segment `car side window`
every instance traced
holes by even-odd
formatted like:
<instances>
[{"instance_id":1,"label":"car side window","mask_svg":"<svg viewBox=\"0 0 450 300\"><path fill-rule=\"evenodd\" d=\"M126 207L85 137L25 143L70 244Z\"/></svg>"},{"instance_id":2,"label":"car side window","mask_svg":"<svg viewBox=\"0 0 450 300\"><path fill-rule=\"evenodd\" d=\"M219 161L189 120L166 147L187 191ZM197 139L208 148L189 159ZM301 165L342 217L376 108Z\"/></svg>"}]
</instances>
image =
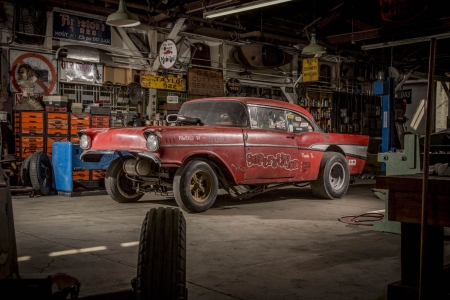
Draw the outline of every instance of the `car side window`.
<instances>
[{"instance_id":1,"label":"car side window","mask_svg":"<svg viewBox=\"0 0 450 300\"><path fill-rule=\"evenodd\" d=\"M303 116L299 114L291 112L286 113L288 125L288 130L289 132L298 133L310 132L314 131L312 124Z\"/></svg>"},{"instance_id":2,"label":"car side window","mask_svg":"<svg viewBox=\"0 0 450 300\"><path fill-rule=\"evenodd\" d=\"M287 125L285 117L285 112L284 110L266 107L251 106L250 108L251 128L257 128L274 130L287 131Z\"/></svg>"}]
</instances>

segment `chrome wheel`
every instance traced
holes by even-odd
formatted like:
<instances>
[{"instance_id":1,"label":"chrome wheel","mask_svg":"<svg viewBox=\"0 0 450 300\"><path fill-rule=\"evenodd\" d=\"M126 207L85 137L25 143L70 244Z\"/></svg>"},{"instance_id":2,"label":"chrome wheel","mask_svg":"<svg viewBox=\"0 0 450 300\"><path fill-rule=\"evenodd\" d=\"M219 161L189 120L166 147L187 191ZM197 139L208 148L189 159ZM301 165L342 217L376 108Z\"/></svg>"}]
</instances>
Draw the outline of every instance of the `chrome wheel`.
<instances>
[{"instance_id":1,"label":"chrome wheel","mask_svg":"<svg viewBox=\"0 0 450 300\"><path fill-rule=\"evenodd\" d=\"M346 181L346 173L344 168L343 165L338 162L337 162L332 165L330 172L329 179L331 187L335 190L340 190L344 185Z\"/></svg>"}]
</instances>

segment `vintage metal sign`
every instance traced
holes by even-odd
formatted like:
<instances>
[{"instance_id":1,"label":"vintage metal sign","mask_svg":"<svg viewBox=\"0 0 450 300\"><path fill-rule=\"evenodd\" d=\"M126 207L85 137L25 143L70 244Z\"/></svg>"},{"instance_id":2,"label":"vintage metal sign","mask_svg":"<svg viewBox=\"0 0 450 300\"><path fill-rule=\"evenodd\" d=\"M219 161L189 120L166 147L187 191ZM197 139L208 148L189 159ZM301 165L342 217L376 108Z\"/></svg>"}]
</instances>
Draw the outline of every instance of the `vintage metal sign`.
<instances>
[{"instance_id":1,"label":"vintage metal sign","mask_svg":"<svg viewBox=\"0 0 450 300\"><path fill-rule=\"evenodd\" d=\"M111 45L111 28L105 21L58 11L53 11L53 37L61 39L65 39L88 42L93 43L107 45Z\"/></svg>"},{"instance_id":2,"label":"vintage metal sign","mask_svg":"<svg viewBox=\"0 0 450 300\"><path fill-rule=\"evenodd\" d=\"M159 56L160 62L163 67L167 69L171 68L176 62L178 55L178 50L176 45L174 41L170 40L166 40L162 42L162 43L159 50Z\"/></svg>"},{"instance_id":3,"label":"vintage metal sign","mask_svg":"<svg viewBox=\"0 0 450 300\"><path fill-rule=\"evenodd\" d=\"M231 94L236 95L240 93L242 89L242 88L241 84L239 80L235 78L229 78L226 83L226 90Z\"/></svg>"},{"instance_id":4,"label":"vintage metal sign","mask_svg":"<svg viewBox=\"0 0 450 300\"><path fill-rule=\"evenodd\" d=\"M69 82L73 81L77 82L81 82L95 84L101 84L103 81L103 65L87 63L81 63L66 61L62 60L59 64L59 69L60 81Z\"/></svg>"},{"instance_id":5,"label":"vintage metal sign","mask_svg":"<svg viewBox=\"0 0 450 300\"><path fill-rule=\"evenodd\" d=\"M144 75L142 76L141 77L141 86L145 88L162 89L167 90L186 91L186 83L185 79L181 78L173 77L169 77L150 75Z\"/></svg>"},{"instance_id":6,"label":"vintage metal sign","mask_svg":"<svg viewBox=\"0 0 450 300\"><path fill-rule=\"evenodd\" d=\"M188 89L190 94L198 95L213 96L224 96L223 77L222 72L218 71L213 71L202 69L193 68L189 69L188 78Z\"/></svg>"},{"instance_id":7,"label":"vintage metal sign","mask_svg":"<svg viewBox=\"0 0 450 300\"><path fill-rule=\"evenodd\" d=\"M11 91L22 93L22 88L18 85L19 75L18 71L21 65L27 64L31 67L33 75L37 78L35 85L34 92L38 94L43 94L47 95L57 92L57 75L56 70L57 66L57 62L54 56L49 54L29 52L10 49L10 62L11 70L10 68L11 80Z\"/></svg>"},{"instance_id":8,"label":"vintage metal sign","mask_svg":"<svg viewBox=\"0 0 450 300\"><path fill-rule=\"evenodd\" d=\"M302 60L302 80L303 82L307 82L318 81L319 79L319 67L318 58L308 58Z\"/></svg>"}]
</instances>

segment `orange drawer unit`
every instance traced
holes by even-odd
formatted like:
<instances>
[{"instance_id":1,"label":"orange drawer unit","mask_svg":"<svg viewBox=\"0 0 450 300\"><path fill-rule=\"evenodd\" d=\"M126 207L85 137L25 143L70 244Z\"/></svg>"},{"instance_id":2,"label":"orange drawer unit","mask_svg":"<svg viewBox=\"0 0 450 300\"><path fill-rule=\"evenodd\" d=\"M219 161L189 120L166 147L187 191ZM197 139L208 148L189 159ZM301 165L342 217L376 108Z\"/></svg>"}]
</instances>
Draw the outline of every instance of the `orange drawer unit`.
<instances>
[{"instance_id":1,"label":"orange drawer unit","mask_svg":"<svg viewBox=\"0 0 450 300\"><path fill-rule=\"evenodd\" d=\"M89 128L89 124L77 123L71 123L70 128L70 135L76 135L78 132L79 131L83 129L87 129Z\"/></svg>"},{"instance_id":2,"label":"orange drawer unit","mask_svg":"<svg viewBox=\"0 0 450 300\"><path fill-rule=\"evenodd\" d=\"M47 115L47 133L48 135L52 135L61 136L61 135L68 136L69 132L69 120L68 113L58 113L48 112Z\"/></svg>"},{"instance_id":3,"label":"orange drawer unit","mask_svg":"<svg viewBox=\"0 0 450 300\"><path fill-rule=\"evenodd\" d=\"M110 127L110 117L108 116L97 115L93 115L91 118L91 128L106 128Z\"/></svg>"},{"instance_id":4,"label":"orange drawer unit","mask_svg":"<svg viewBox=\"0 0 450 300\"><path fill-rule=\"evenodd\" d=\"M73 181L89 181L89 170L74 170L73 173Z\"/></svg>"},{"instance_id":5,"label":"orange drawer unit","mask_svg":"<svg viewBox=\"0 0 450 300\"><path fill-rule=\"evenodd\" d=\"M85 114L75 114L71 113L70 116L70 135L76 135L78 132L80 130L89 128L90 124L90 117L92 116Z\"/></svg>"},{"instance_id":6,"label":"orange drawer unit","mask_svg":"<svg viewBox=\"0 0 450 300\"><path fill-rule=\"evenodd\" d=\"M15 134L41 135L45 134L44 119L44 112L36 111L23 111L19 112L14 112L14 130Z\"/></svg>"},{"instance_id":7,"label":"orange drawer unit","mask_svg":"<svg viewBox=\"0 0 450 300\"><path fill-rule=\"evenodd\" d=\"M33 153L38 152L44 152L45 150L44 136L20 136L15 138L16 157L23 158L25 158Z\"/></svg>"},{"instance_id":8,"label":"orange drawer unit","mask_svg":"<svg viewBox=\"0 0 450 300\"><path fill-rule=\"evenodd\" d=\"M47 144L46 145L47 150L47 154L51 156L52 154L52 149L53 143L58 142L68 142L69 140L67 136L62 136L54 137L48 136L46 140Z\"/></svg>"},{"instance_id":9,"label":"orange drawer unit","mask_svg":"<svg viewBox=\"0 0 450 300\"><path fill-rule=\"evenodd\" d=\"M91 180L96 181L104 179L106 174L106 170L91 170Z\"/></svg>"},{"instance_id":10,"label":"orange drawer unit","mask_svg":"<svg viewBox=\"0 0 450 300\"><path fill-rule=\"evenodd\" d=\"M13 115L14 117L14 122L13 126L15 138L15 157L23 159L36 152L45 152L45 140L44 135L46 131L46 116L44 111L15 111Z\"/></svg>"}]
</instances>

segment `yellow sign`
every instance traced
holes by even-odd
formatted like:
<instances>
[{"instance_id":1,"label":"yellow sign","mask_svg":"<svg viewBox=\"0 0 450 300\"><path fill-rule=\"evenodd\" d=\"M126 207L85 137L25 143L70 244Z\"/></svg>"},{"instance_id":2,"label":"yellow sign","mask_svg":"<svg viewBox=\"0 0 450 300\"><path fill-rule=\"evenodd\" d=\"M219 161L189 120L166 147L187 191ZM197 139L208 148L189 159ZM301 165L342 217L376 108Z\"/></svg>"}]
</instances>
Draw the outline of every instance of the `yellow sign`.
<instances>
[{"instance_id":1,"label":"yellow sign","mask_svg":"<svg viewBox=\"0 0 450 300\"><path fill-rule=\"evenodd\" d=\"M141 83L140 81L141 86L145 88L162 89L167 90L186 91L186 83L185 79L181 78L173 77L169 77L150 75L144 75L142 76L141 77Z\"/></svg>"},{"instance_id":2,"label":"yellow sign","mask_svg":"<svg viewBox=\"0 0 450 300\"><path fill-rule=\"evenodd\" d=\"M318 58L308 58L302 60L302 80L303 82L307 82L318 81L319 79L319 67Z\"/></svg>"}]
</instances>

